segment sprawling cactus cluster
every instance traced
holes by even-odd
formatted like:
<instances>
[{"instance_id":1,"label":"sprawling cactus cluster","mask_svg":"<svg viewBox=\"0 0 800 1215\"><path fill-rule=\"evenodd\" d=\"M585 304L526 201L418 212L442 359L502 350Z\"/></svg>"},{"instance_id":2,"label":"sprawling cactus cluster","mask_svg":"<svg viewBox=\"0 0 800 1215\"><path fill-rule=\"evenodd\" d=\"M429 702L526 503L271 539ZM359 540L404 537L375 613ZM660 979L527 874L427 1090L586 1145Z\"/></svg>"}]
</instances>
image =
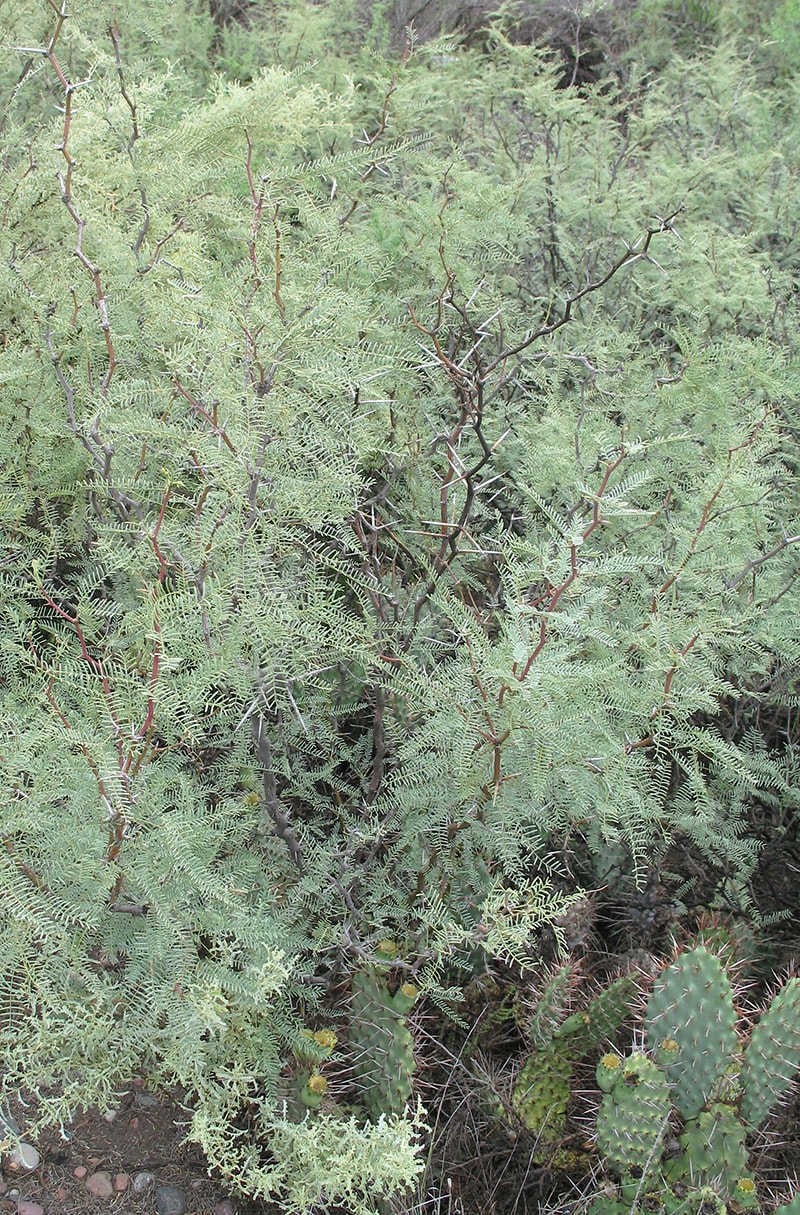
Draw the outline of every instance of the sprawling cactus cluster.
<instances>
[{"instance_id":1,"label":"sprawling cactus cluster","mask_svg":"<svg viewBox=\"0 0 800 1215\"><path fill-rule=\"evenodd\" d=\"M558 969L543 989L532 1019L530 1034L534 1046L516 1081L512 1101L515 1113L527 1129L537 1136L542 1155L548 1155L564 1134L575 1069L580 1060L602 1045L613 1040L619 1028L630 1012L632 1001L638 990L637 980L628 975L613 980L581 1009L559 1022L558 1013L563 1017L563 1005L572 977L569 965Z\"/></svg>"},{"instance_id":2,"label":"sprawling cactus cluster","mask_svg":"<svg viewBox=\"0 0 800 1215\"><path fill-rule=\"evenodd\" d=\"M382 1115L402 1113L411 1095L415 1064L413 1039L407 1024L407 1016L418 995L418 989L412 983L403 983L392 993L388 981L390 968L397 956L398 948L395 942L387 939L380 942L375 951L375 960L354 974L351 981L351 1003L350 1044L353 1049L352 1070L359 1092L360 1103L374 1122Z\"/></svg>"},{"instance_id":3,"label":"sprawling cactus cluster","mask_svg":"<svg viewBox=\"0 0 800 1215\"><path fill-rule=\"evenodd\" d=\"M656 980L643 1020L648 1052L635 1052L625 1059L613 1053L604 1055L597 1067L597 1082L603 1094L597 1120L597 1146L617 1191L594 1199L589 1215L624 1215L645 1199L670 1215L690 1215L698 1210L747 1212L759 1208L756 1186L749 1167L746 1134L760 1125L787 1090L800 1064L800 979L790 979L772 1001L749 1038L736 1013L731 984L720 961L702 945L681 954ZM784 1215L794 1215L795 1200L784 1209Z\"/></svg>"}]
</instances>

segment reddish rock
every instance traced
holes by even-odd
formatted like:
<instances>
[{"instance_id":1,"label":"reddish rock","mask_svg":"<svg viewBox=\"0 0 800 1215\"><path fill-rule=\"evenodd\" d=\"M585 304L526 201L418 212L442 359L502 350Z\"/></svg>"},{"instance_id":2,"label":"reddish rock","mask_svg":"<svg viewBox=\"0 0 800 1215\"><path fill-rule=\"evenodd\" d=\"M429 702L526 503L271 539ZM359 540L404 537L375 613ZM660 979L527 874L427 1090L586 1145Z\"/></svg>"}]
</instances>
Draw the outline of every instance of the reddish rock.
<instances>
[{"instance_id":1,"label":"reddish rock","mask_svg":"<svg viewBox=\"0 0 800 1215\"><path fill-rule=\"evenodd\" d=\"M77 1166L73 1171L73 1176L80 1180L84 1179L87 1175L88 1171L86 1167L82 1166Z\"/></svg>"},{"instance_id":2,"label":"reddish rock","mask_svg":"<svg viewBox=\"0 0 800 1215\"><path fill-rule=\"evenodd\" d=\"M111 1198L115 1192L110 1173L106 1171L98 1171L89 1176L84 1183L87 1190L95 1196L101 1198Z\"/></svg>"},{"instance_id":3,"label":"reddish rock","mask_svg":"<svg viewBox=\"0 0 800 1215\"><path fill-rule=\"evenodd\" d=\"M113 1179L113 1188L115 1192L120 1193L124 1192L128 1187L130 1183L130 1177L125 1173L117 1173Z\"/></svg>"},{"instance_id":4,"label":"reddish rock","mask_svg":"<svg viewBox=\"0 0 800 1215\"><path fill-rule=\"evenodd\" d=\"M23 1199L18 1201L16 1208L17 1215L44 1215L44 1210L42 1206L35 1202Z\"/></svg>"}]
</instances>

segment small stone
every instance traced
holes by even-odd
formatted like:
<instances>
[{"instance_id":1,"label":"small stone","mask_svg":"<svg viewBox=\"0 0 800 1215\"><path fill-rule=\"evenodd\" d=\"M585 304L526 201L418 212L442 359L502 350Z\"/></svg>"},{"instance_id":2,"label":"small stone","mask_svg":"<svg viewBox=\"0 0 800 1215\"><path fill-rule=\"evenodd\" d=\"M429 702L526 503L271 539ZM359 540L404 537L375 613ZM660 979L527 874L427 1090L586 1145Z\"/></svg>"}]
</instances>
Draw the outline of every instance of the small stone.
<instances>
[{"instance_id":1,"label":"small stone","mask_svg":"<svg viewBox=\"0 0 800 1215\"><path fill-rule=\"evenodd\" d=\"M230 1199L224 1199L215 1206L213 1210L213 1215L236 1215L235 1209Z\"/></svg>"},{"instance_id":2,"label":"small stone","mask_svg":"<svg viewBox=\"0 0 800 1215\"><path fill-rule=\"evenodd\" d=\"M67 1190L63 1187L59 1187L56 1191L55 1196L59 1202L63 1202L67 1196Z\"/></svg>"},{"instance_id":3,"label":"small stone","mask_svg":"<svg viewBox=\"0 0 800 1215\"><path fill-rule=\"evenodd\" d=\"M138 1117L134 1116L129 1119L129 1127L133 1130L137 1130L139 1126L139 1121Z\"/></svg>"},{"instance_id":4,"label":"small stone","mask_svg":"<svg viewBox=\"0 0 800 1215\"><path fill-rule=\"evenodd\" d=\"M155 1194L156 1215L184 1215L187 1209L187 1198L180 1188L170 1185L157 1186Z\"/></svg>"},{"instance_id":5,"label":"small stone","mask_svg":"<svg viewBox=\"0 0 800 1215\"><path fill-rule=\"evenodd\" d=\"M114 1189L110 1173L106 1171L98 1171L89 1176L84 1183L87 1190L98 1198L108 1198L112 1197L114 1193Z\"/></svg>"},{"instance_id":6,"label":"small stone","mask_svg":"<svg viewBox=\"0 0 800 1215\"><path fill-rule=\"evenodd\" d=\"M127 1190L130 1183L130 1177L125 1172L116 1174L113 1178L113 1188L116 1193L121 1193Z\"/></svg>"},{"instance_id":7,"label":"small stone","mask_svg":"<svg viewBox=\"0 0 800 1215\"><path fill-rule=\"evenodd\" d=\"M73 1171L73 1175L77 1180L82 1180L86 1177L88 1172L87 1168L81 1165L76 1167Z\"/></svg>"},{"instance_id":8,"label":"small stone","mask_svg":"<svg viewBox=\"0 0 800 1215\"><path fill-rule=\"evenodd\" d=\"M134 1176L132 1184L133 1191L137 1194L143 1194L155 1184L156 1177L151 1172L139 1172Z\"/></svg>"},{"instance_id":9,"label":"small stone","mask_svg":"<svg viewBox=\"0 0 800 1215\"><path fill-rule=\"evenodd\" d=\"M41 1158L37 1150L30 1144L20 1141L8 1154L6 1158L6 1167L11 1171L17 1173L25 1173L34 1171L40 1164Z\"/></svg>"},{"instance_id":10,"label":"small stone","mask_svg":"<svg viewBox=\"0 0 800 1215\"><path fill-rule=\"evenodd\" d=\"M16 1211L16 1215L44 1215L44 1208L38 1203L28 1200L22 1199L17 1204Z\"/></svg>"},{"instance_id":11,"label":"small stone","mask_svg":"<svg viewBox=\"0 0 800 1215\"><path fill-rule=\"evenodd\" d=\"M138 1091L134 1096L134 1100L137 1106L141 1108L152 1108L158 1106L160 1103L158 1098Z\"/></svg>"}]
</instances>

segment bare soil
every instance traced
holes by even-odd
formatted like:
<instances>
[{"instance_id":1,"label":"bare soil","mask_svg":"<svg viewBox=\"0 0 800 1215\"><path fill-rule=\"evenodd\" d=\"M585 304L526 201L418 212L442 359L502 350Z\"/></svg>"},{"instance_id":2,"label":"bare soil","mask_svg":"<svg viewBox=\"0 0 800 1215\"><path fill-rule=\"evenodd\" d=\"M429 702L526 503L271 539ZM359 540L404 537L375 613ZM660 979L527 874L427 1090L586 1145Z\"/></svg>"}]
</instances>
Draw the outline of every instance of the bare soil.
<instances>
[{"instance_id":1,"label":"bare soil","mask_svg":"<svg viewBox=\"0 0 800 1215\"><path fill-rule=\"evenodd\" d=\"M5 1170L2 1181L7 1188L0 1199L0 1212L16 1213L19 1198L42 1205L46 1215L152 1215L155 1210L154 1185L141 1195L133 1191L132 1182L137 1173L153 1173L156 1185L174 1185L186 1193L188 1215L210 1215L223 1199L229 1198L237 1215L274 1215L275 1206L252 1203L231 1194L222 1181L211 1176L200 1148L185 1141L188 1119L178 1093L146 1094L134 1087L124 1096L112 1122L95 1109L81 1112L68 1129L68 1138L62 1138L57 1130L42 1131L33 1142L43 1161L36 1171L21 1177ZM87 1169L87 1176L103 1170L113 1175L126 1174L130 1180L126 1190L104 1200L87 1191L84 1179L75 1176L75 1169ZM18 1106L12 1111L24 1133L26 1120L24 1107Z\"/></svg>"}]
</instances>

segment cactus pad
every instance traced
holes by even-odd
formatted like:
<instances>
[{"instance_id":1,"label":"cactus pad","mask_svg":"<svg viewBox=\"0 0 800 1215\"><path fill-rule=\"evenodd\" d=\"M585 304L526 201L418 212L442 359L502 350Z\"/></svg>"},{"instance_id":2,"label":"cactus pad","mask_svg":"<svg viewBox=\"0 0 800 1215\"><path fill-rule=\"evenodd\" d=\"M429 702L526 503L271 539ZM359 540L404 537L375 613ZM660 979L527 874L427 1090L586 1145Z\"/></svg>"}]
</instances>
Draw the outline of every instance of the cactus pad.
<instances>
[{"instance_id":1,"label":"cactus pad","mask_svg":"<svg viewBox=\"0 0 800 1215\"><path fill-rule=\"evenodd\" d=\"M577 980L577 968L574 962L565 962L553 970L538 995L530 1022L529 1034L532 1046L539 1049L545 1048L550 1044L559 1024L563 1019L568 1004L571 991Z\"/></svg>"},{"instance_id":2,"label":"cactus pad","mask_svg":"<svg viewBox=\"0 0 800 1215\"><path fill-rule=\"evenodd\" d=\"M741 1079L743 1088L741 1111L743 1119L752 1126L760 1125L773 1107L788 1091L800 1066L800 979L792 978L785 984L754 1028L744 1056Z\"/></svg>"},{"instance_id":3,"label":"cactus pad","mask_svg":"<svg viewBox=\"0 0 800 1215\"><path fill-rule=\"evenodd\" d=\"M561 1042L570 1041L572 1054L576 1060L608 1042L613 1041L623 1022L630 1012L633 1001L638 991L638 984L634 976L626 975L615 979L588 1003L584 1011L571 1015L555 1032L553 1037Z\"/></svg>"},{"instance_id":4,"label":"cactus pad","mask_svg":"<svg viewBox=\"0 0 800 1215\"><path fill-rule=\"evenodd\" d=\"M609 1169L621 1178L637 1169L644 1176L656 1167L660 1159L660 1145L668 1125L671 1107L669 1086L663 1072L653 1061L643 1054L633 1054L621 1063L618 1078L609 1092L604 1093L597 1121L597 1144Z\"/></svg>"},{"instance_id":5,"label":"cactus pad","mask_svg":"<svg viewBox=\"0 0 800 1215\"><path fill-rule=\"evenodd\" d=\"M726 1201L732 1200L736 1194L738 1181L747 1179L748 1167L745 1139L746 1129L731 1106L716 1102L687 1123L684 1133L680 1137L681 1155L666 1164L665 1174L669 1179L686 1181L694 1185L712 1185L715 1192Z\"/></svg>"},{"instance_id":6,"label":"cactus pad","mask_svg":"<svg viewBox=\"0 0 800 1215\"><path fill-rule=\"evenodd\" d=\"M713 1095L715 1087L737 1049L736 1018L731 985L719 960L700 946L680 955L657 979L647 1005L645 1020L648 1041L665 1072L672 1088L674 1102L683 1119L693 1118Z\"/></svg>"},{"instance_id":7,"label":"cactus pad","mask_svg":"<svg viewBox=\"0 0 800 1215\"><path fill-rule=\"evenodd\" d=\"M380 1116L403 1112L411 1093L415 1067L413 1039L406 1023L405 1015L417 997L417 989L411 984L403 984L393 996L390 992L385 977L386 965L373 964L354 974L351 981L352 1005L350 1041L354 1051L352 1066L354 1078L361 1091L361 1102L372 1120L377 1122ZM380 962L388 963L396 952L395 942L380 942L376 952Z\"/></svg>"},{"instance_id":8,"label":"cactus pad","mask_svg":"<svg viewBox=\"0 0 800 1215\"><path fill-rule=\"evenodd\" d=\"M547 1142L558 1139L565 1129L566 1111L570 1096L573 1065L572 1059L559 1053L554 1047L550 1046L534 1052L528 1059L515 1085L512 1100L513 1107L526 1128Z\"/></svg>"}]
</instances>

